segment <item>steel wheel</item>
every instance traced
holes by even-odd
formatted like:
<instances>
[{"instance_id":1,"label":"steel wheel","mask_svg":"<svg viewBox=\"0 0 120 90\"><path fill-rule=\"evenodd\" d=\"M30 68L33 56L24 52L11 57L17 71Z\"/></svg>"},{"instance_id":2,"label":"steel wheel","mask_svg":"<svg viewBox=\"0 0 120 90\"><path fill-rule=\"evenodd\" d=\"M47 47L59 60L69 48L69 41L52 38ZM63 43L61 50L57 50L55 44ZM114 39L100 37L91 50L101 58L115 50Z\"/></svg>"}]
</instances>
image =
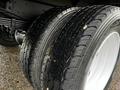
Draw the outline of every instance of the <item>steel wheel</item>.
<instances>
[{"instance_id":1,"label":"steel wheel","mask_svg":"<svg viewBox=\"0 0 120 90\"><path fill-rule=\"evenodd\" d=\"M84 87L83 85L84 90L103 90L105 87L111 76L117 61L117 59L119 52L120 42L120 38L119 33L115 32L113 32L109 34L102 43L95 54L93 56L91 64L90 62L89 64L86 71L86 79L84 83Z\"/></svg>"}]
</instances>

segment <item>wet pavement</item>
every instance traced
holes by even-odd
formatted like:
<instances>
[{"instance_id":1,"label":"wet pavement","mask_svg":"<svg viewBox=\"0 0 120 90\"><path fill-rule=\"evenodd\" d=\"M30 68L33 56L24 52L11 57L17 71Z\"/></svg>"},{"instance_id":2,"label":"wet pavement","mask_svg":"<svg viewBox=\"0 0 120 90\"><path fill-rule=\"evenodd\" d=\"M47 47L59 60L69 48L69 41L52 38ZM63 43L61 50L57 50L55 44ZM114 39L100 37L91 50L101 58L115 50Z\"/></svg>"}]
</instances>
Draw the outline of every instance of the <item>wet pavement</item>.
<instances>
[{"instance_id":1,"label":"wet pavement","mask_svg":"<svg viewBox=\"0 0 120 90\"><path fill-rule=\"evenodd\" d=\"M25 77L23 73L20 65L19 56L19 48L15 47L10 48L8 47L0 46L0 90L33 90L32 86L29 83ZM114 78L111 80L113 81L110 85L109 89L107 90L120 90L120 60L119 63L117 65L116 73L114 74Z\"/></svg>"}]
</instances>

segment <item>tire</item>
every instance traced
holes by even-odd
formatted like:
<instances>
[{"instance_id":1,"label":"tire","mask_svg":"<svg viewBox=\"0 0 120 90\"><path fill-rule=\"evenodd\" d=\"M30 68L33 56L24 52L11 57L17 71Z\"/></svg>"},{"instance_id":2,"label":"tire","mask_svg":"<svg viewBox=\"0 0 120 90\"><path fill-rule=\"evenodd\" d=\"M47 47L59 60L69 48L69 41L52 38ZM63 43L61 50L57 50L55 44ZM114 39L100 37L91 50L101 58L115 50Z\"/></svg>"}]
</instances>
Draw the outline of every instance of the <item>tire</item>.
<instances>
[{"instance_id":1,"label":"tire","mask_svg":"<svg viewBox=\"0 0 120 90\"><path fill-rule=\"evenodd\" d=\"M48 79L43 77L43 73L45 76L48 75L46 72L46 68L50 59L51 58L47 58L45 61L44 58L46 54L46 53L51 46L57 38L59 34L64 26L77 11L79 10L78 7L74 7L66 10L66 8L55 8L48 11L43 14L34 21L32 25L29 29L27 34L23 41L23 44L22 44L20 57L25 74L32 84L35 89L40 90L46 90L48 85L47 80L48 82ZM50 87L54 87L53 86L54 81L53 83L50 79ZM36 57L34 56L39 55ZM38 50L38 52L35 51ZM44 68L44 69L42 68L43 66ZM55 88L54 90L56 90Z\"/></svg>"},{"instance_id":2,"label":"tire","mask_svg":"<svg viewBox=\"0 0 120 90\"><path fill-rule=\"evenodd\" d=\"M118 61L119 54L120 38L119 39L120 33L120 9L119 7L111 6L104 6L100 5L98 6L90 6L83 8L77 13L72 18L66 25L63 29L55 43L52 49L53 57L54 62L51 63L51 67L49 67L48 74L52 77L59 78L60 81L59 86L60 88L55 90L103 90L109 88L110 82L111 84L111 79L114 75L114 71L116 68L116 64ZM107 72L107 74L103 73L100 73L100 77L99 75L100 69ZM103 82L99 82L103 79L100 78L106 77L103 75L108 75ZM102 57L106 55L108 55L107 59L102 58ZM105 49L102 49L103 45L107 45ZM98 51L103 51L101 50L105 51L99 54ZM95 60L100 63L95 64ZM95 57L99 57L98 56L100 57L96 60ZM89 77L90 78L91 82L86 82L89 81ZM113 61L109 58L113 58L114 57ZM99 80L95 78L98 76ZM93 68L94 64L95 65L97 66ZM107 44L108 40L110 44ZM100 59L101 57L101 61L97 60ZM103 62L107 62L108 63L103 63ZM102 65L103 66L105 67L103 69ZM89 76L91 75L92 79ZM98 80L99 81L94 81L94 80ZM110 51L109 53L106 51ZM114 62L114 64L112 63L110 62ZM116 54L113 53L117 52L116 53ZM34 56L37 57L37 55ZM110 52L113 51L112 53ZM107 67L108 69L105 68Z\"/></svg>"}]
</instances>

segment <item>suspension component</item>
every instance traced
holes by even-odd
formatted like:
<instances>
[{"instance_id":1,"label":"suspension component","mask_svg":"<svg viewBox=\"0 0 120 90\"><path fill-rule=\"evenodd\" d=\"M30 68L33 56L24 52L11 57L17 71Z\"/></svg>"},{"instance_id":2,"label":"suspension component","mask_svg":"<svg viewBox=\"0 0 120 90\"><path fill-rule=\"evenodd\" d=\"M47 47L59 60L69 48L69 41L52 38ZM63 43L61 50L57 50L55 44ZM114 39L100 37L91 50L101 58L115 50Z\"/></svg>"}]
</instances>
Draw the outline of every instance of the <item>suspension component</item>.
<instances>
[{"instance_id":1,"label":"suspension component","mask_svg":"<svg viewBox=\"0 0 120 90\"><path fill-rule=\"evenodd\" d=\"M21 45L23 41L24 36L25 38L26 33L27 32L20 29L19 29L15 31L15 39L19 45Z\"/></svg>"},{"instance_id":2,"label":"suspension component","mask_svg":"<svg viewBox=\"0 0 120 90\"><path fill-rule=\"evenodd\" d=\"M20 16L14 16L16 15L12 14L9 12L3 9L0 9L0 44L4 45L5 46L15 46L22 43L22 38L24 35L22 34L26 32L24 31L27 30L27 29L29 25L28 26L28 21L24 19L19 17Z\"/></svg>"}]
</instances>

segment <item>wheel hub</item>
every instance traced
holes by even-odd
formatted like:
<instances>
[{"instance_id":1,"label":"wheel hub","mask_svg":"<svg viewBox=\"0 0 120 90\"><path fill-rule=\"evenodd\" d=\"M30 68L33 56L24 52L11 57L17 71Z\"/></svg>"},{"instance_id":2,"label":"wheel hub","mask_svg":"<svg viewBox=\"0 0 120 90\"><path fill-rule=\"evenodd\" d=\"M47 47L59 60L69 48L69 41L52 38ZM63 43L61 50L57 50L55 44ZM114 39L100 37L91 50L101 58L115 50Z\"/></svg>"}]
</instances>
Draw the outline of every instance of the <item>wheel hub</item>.
<instances>
[{"instance_id":1,"label":"wheel hub","mask_svg":"<svg viewBox=\"0 0 120 90\"><path fill-rule=\"evenodd\" d=\"M119 33L115 32L113 32L109 34L104 40L98 49L95 53L95 56L94 54L92 59L91 57L92 62L88 64L88 66L86 70L85 81L84 80L83 90L104 90L104 89L106 86L112 74L117 61L118 56L119 52L120 42L120 38Z\"/></svg>"}]
</instances>

